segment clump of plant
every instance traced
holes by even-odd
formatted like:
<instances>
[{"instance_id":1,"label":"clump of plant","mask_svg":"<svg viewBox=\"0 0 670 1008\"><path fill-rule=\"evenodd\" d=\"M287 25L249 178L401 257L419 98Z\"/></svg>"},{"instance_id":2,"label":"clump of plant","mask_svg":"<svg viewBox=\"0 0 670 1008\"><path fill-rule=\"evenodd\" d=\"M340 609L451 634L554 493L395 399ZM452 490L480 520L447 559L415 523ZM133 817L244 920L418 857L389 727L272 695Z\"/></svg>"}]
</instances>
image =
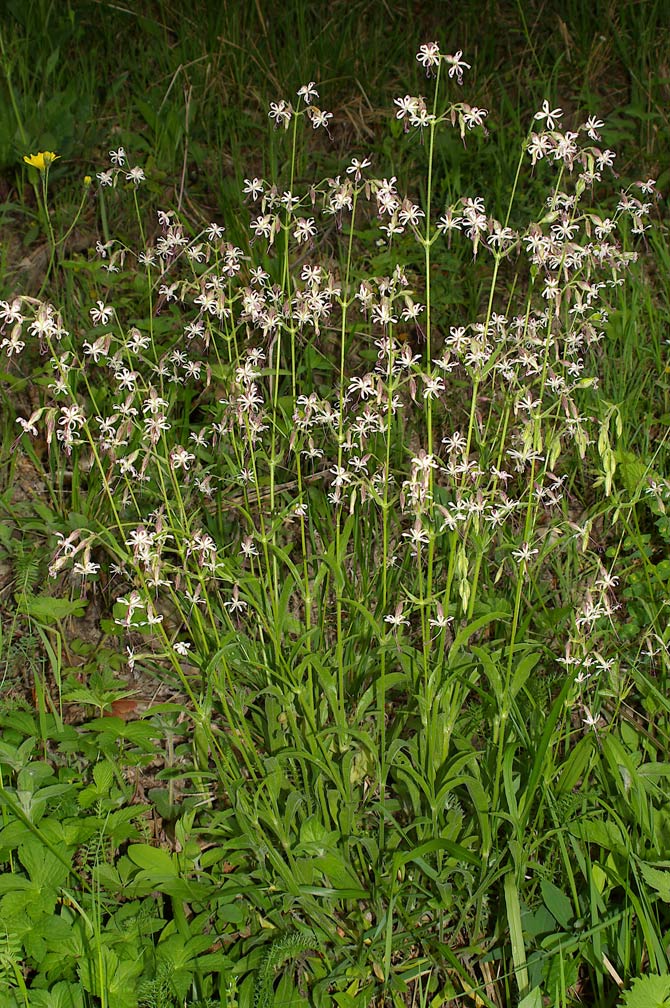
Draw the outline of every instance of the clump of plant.
<instances>
[{"instance_id":1,"label":"clump of plant","mask_svg":"<svg viewBox=\"0 0 670 1008\"><path fill-rule=\"evenodd\" d=\"M417 55L433 96L405 95L394 102L408 142L423 146L426 170L419 192L404 193L359 153L331 177L303 186L294 175L300 128L330 129L314 82L271 106L270 117L286 141L287 178L245 180L250 229L232 238L218 221L198 230L167 208L148 229L139 216L140 247L100 240L91 303L62 305L17 295L0 304L1 346L13 373L32 372L44 399L18 422L25 439L45 438L51 479L61 488L58 540L49 567L50 595L71 593L86 601L101 591L110 613L103 627L125 649L128 684L148 675L178 683L190 723L200 814L192 832L243 854L251 880L264 894L262 927L289 933L307 925L318 949L295 973L298 990L308 969L314 1003L368 1004L380 986L399 1003L411 984L500 1004L512 977L521 998L554 997L556 970L527 968L522 914L559 878L563 924L582 917L589 837L572 833L557 812L561 800L584 815L601 811L581 784L595 763L602 699L620 669L611 636L617 576L588 545L592 520L581 504L574 471L609 495L616 461L596 395L609 306L636 256L619 241L620 228L643 234L652 208L653 180L626 185L603 211L615 154L601 145L602 122L592 115L564 126L562 111L544 102L523 145L507 209L494 217L479 190L435 206L434 147L438 131L456 129L463 143L485 127L487 112L459 98L467 61L430 42ZM486 277L475 318L456 316L436 280L445 250ZM142 185L143 173L120 146L97 177L101 206ZM533 220L517 222L516 195L531 178L546 194ZM506 975L495 980L490 964L502 943ZM250 977L239 999L252 997ZM580 850L575 868L567 847Z\"/></svg>"}]
</instances>

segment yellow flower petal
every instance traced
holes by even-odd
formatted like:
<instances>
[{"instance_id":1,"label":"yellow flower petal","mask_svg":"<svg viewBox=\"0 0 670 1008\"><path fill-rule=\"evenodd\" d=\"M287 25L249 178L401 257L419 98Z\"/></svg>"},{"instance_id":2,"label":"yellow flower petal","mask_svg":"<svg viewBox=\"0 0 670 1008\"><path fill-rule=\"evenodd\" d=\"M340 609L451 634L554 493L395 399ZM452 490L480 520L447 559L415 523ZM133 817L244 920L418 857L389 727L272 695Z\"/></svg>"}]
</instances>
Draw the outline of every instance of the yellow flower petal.
<instances>
[{"instance_id":1,"label":"yellow flower petal","mask_svg":"<svg viewBox=\"0 0 670 1008\"><path fill-rule=\"evenodd\" d=\"M23 161L42 172L45 171L48 166L60 156L50 151L46 151L31 155L24 155Z\"/></svg>"}]
</instances>

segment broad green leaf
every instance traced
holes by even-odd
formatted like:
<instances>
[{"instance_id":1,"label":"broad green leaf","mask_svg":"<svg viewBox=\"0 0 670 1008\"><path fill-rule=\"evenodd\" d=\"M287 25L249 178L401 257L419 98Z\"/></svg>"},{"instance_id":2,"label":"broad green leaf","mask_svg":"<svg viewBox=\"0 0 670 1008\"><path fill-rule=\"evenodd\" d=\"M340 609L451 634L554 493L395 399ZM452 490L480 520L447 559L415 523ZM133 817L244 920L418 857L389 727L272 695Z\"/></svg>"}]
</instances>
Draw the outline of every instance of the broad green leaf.
<instances>
[{"instance_id":1,"label":"broad green leaf","mask_svg":"<svg viewBox=\"0 0 670 1008\"><path fill-rule=\"evenodd\" d=\"M127 854L131 861L139 867L149 872L155 872L161 875L178 875L177 865L170 853L163 849L144 844L135 844L129 846Z\"/></svg>"},{"instance_id":2,"label":"broad green leaf","mask_svg":"<svg viewBox=\"0 0 670 1008\"><path fill-rule=\"evenodd\" d=\"M69 871L64 862L36 840L32 839L19 848L19 857L31 880L40 887L57 888L65 883L69 875ZM70 855L64 849L59 852L64 858L69 859Z\"/></svg>"},{"instance_id":3,"label":"broad green leaf","mask_svg":"<svg viewBox=\"0 0 670 1008\"><path fill-rule=\"evenodd\" d=\"M512 699L514 698L527 680L540 658L540 654L536 652L532 652L523 657L517 665L513 675L510 690Z\"/></svg>"},{"instance_id":4,"label":"broad green leaf","mask_svg":"<svg viewBox=\"0 0 670 1008\"><path fill-rule=\"evenodd\" d=\"M107 793L110 789L114 779L114 771L112 765L107 761L102 761L93 768L93 776L97 790L103 794Z\"/></svg>"},{"instance_id":5,"label":"broad green leaf","mask_svg":"<svg viewBox=\"0 0 670 1008\"><path fill-rule=\"evenodd\" d=\"M89 601L83 597L72 600L45 595L33 596L22 594L17 597L17 607L20 612L31 617L39 622L48 624L61 622L71 616L82 617Z\"/></svg>"},{"instance_id":6,"label":"broad green leaf","mask_svg":"<svg viewBox=\"0 0 670 1008\"><path fill-rule=\"evenodd\" d=\"M650 975L648 976L640 977L633 981L631 988L623 994L623 999L621 1003L621 1008L666 1008L670 1002L670 975Z\"/></svg>"},{"instance_id":7,"label":"broad green leaf","mask_svg":"<svg viewBox=\"0 0 670 1008\"><path fill-rule=\"evenodd\" d=\"M546 906L556 921L564 930L568 930L569 924L574 915L571 901L558 887L548 880L542 880L540 884L543 899Z\"/></svg>"},{"instance_id":8,"label":"broad green leaf","mask_svg":"<svg viewBox=\"0 0 670 1008\"><path fill-rule=\"evenodd\" d=\"M625 855L629 849L627 841L618 825L612 821L596 820L580 820L571 824L568 828L572 835L590 844L597 844L606 850Z\"/></svg>"},{"instance_id":9,"label":"broad green leaf","mask_svg":"<svg viewBox=\"0 0 670 1008\"><path fill-rule=\"evenodd\" d=\"M83 1008L83 994L80 986L62 980L48 990L39 990L32 987L30 993L30 1008Z\"/></svg>"}]
</instances>

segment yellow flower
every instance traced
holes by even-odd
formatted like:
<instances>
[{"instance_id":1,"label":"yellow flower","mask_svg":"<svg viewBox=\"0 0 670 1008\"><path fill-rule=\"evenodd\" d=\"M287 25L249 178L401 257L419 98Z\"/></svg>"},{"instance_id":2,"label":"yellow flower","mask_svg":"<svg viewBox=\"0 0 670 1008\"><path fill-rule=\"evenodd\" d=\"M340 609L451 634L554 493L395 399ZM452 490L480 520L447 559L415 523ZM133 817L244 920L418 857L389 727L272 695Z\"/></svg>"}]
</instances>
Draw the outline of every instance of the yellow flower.
<instances>
[{"instance_id":1,"label":"yellow flower","mask_svg":"<svg viewBox=\"0 0 670 1008\"><path fill-rule=\"evenodd\" d=\"M32 155L25 155L23 159L26 163L36 168L41 172L45 171L53 161L60 157L60 156L50 151L45 151Z\"/></svg>"},{"instance_id":2,"label":"yellow flower","mask_svg":"<svg viewBox=\"0 0 670 1008\"><path fill-rule=\"evenodd\" d=\"M92 177L88 174L84 176L84 185L86 186L90 186L92 182Z\"/></svg>"}]
</instances>

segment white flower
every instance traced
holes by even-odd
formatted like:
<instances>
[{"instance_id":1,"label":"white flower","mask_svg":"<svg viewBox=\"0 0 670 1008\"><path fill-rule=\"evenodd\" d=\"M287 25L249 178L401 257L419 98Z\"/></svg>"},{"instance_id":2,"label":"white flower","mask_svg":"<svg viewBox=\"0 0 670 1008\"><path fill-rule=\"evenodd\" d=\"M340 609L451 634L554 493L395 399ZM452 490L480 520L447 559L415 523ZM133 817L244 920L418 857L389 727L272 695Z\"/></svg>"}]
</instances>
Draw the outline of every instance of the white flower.
<instances>
[{"instance_id":1,"label":"white flower","mask_svg":"<svg viewBox=\"0 0 670 1008\"><path fill-rule=\"evenodd\" d=\"M235 585L230 599L223 603L225 608L230 612L243 612L248 607L248 603L244 600L239 598L239 586Z\"/></svg>"},{"instance_id":2,"label":"white flower","mask_svg":"<svg viewBox=\"0 0 670 1008\"><path fill-rule=\"evenodd\" d=\"M252 179L244 179L243 194L251 196L252 200L256 200L264 191L264 181L256 177L255 177Z\"/></svg>"},{"instance_id":3,"label":"white flower","mask_svg":"<svg viewBox=\"0 0 670 1008\"><path fill-rule=\"evenodd\" d=\"M581 128L586 131L588 136L594 141L600 140L600 136L598 132L605 124L595 116L589 116Z\"/></svg>"},{"instance_id":4,"label":"white flower","mask_svg":"<svg viewBox=\"0 0 670 1008\"><path fill-rule=\"evenodd\" d=\"M311 120L313 129L317 129L323 127L330 137L328 126L329 120L333 118L333 114L315 107L311 107L309 111L309 116Z\"/></svg>"},{"instance_id":5,"label":"white flower","mask_svg":"<svg viewBox=\"0 0 670 1008\"><path fill-rule=\"evenodd\" d=\"M557 120L561 118L562 114L562 109L558 108L551 110L548 101L545 99L542 104L542 109L534 115L534 120L539 121L546 120L546 128L551 131L555 129Z\"/></svg>"},{"instance_id":6,"label":"white flower","mask_svg":"<svg viewBox=\"0 0 670 1008\"><path fill-rule=\"evenodd\" d=\"M241 546L240 553L246 558L254 557L259 555L258 550L251 536L246 536L242 541L240 545Z\"/></svg>"},{"instance_id":7,"label":"white flower","mask_svg":"<svg viewBox=\"0 0 670 1008\"><path fill-rule=\"evenodd\" d=\"M444 616L443 608L440 602L436 603L437 616L429 620L429 625L434 628L440 630L444 629L450 625L453 621L453 616Z\"/></svg>"},{"instance_id":8,"label":"white flower","mask_svg":"<svg viewBox=\"0 0 670 1008\"><path fill-rule=\"evenodd\" d=\"M28 420L22 417L18 417L16 421L22 427L23 431L35 437L38 435L38 431L35 425L40 418L45 408L41 408L34 412L33 412Z\"/></svg>"},{"instance_id":9,"label":"white flower","mask_svg":"<svg viewBox=\"0 0 670 1008\"><path fill-rule=\"evenodd\" d=\"M303 98L305 104L309 105L312 100L319 97L319 92L316 90L315 81L311 81L306 85L302 86L297 92L297 96Z\"/></svg>"},{"instance_id":10,"label":"white flower","mask_svg":"<svg viewBox=\"0 0 670 1008\"><path fill-rule=\"evenodd\" d=\"M416 113L419 102L418 98L406 94L405 96L394 99L394 104L398 106L398 110L396 114L396 119L403 119L404 117L413 115Z\"/></svg>"},{"instance_id":11,"label":"white flower","mask_svg":"<svg viewBox=\"0 0 670 1008\"><path fill-rule=\"evenodd\" d=\"M369 158L365 158L361 161L354 157L345 171L349 174L353 174L355 181L360 181L364 169L371 166L371 161Z\"/></svg>"},{"instance_id":12,"label":"white flower","mask_svg":"<svg viewBox=\"0 0 670 1008\"><path fill-rule=\"evenodd\" d=\"M315 224L314 217L308 218L297 218L295 221L295 228L293 232L293 236L299 244L307 242L316 235L317 231Z\"/></svg>"},{"instance_id":13,"label":"white flower","mask_svg":"<svg viewBox=\"0 0 670 1008\"><path fill-rule=\"evenodd\" d=\"M384 622L388 623L395 629L396 629L404 625L409 625L409 621L407 617L404 616L403 609L403 604L401 601L397 606L394 613L385 615L384 618Z\"/></svg>"},{"instance_id":14,"label":"white flower","mask_svg":"<svg viewBox=\"0 0 670 1008\"><path fill-rule=\"evenodd\" d=\"M288 129L292 116L293 110L291 105L282 99L279 103L270 102L270 110L268 114L270 118L275 120L276 126L284 125L284 129Z\"/></svg>"},{"instance_id":15,"label":"white flower","mask_svg":"<svg viewBox=\"0 0 670 1008\"><path fill-rule=\"evenodd\" d=\"M96 303L97 307L90 309L89 313L93 321L94 325L107 325L113 315L114 308L105 305L103 301L99 300Z\"/></svg>"},{"instance_id":16,"label":"white flower","mask_svg":"<svg viewBox=\"0 0 670 1008\"><path fill-rule=\"evenodd\" d=\"M126 173L126 180L131 182L137 187L141 182L145 180L145 175L143 170L140 166L136 166Z\"/></svg>"},{"instance_id":17,"label":"white flower","mask_svg":"<svg viewBox=\"0 0 670 1008\"><path fill-rule=\"evenodd\" d=\"M439 65L440 57L439 46L437 42L433 42L421 45L419 51L416 55L417 62L418 60L426 70L428 75L430 75L431 70Z\"/></svg>"},{"instance_id":18,"label":"white flower","mask_svg":"<svg viewBox=\"0 0 670 1008\"><path fill-rule=\"evenodd\" d=\"M512 555L518 562L528 562L531 558L539 553L539 549L532 549L530 545L527 542L523 542L520 548L512 551Z\"/></svg>"},{"instance_id":19,"label":"white flower","mask_svg":"<svg viewBox=\"0 0 670 1008\"><path fill-rule=\"evenodd\" d=\"M463 72L464 69L470 69L471 65L466 62L462 59L462 50L458 50L454 55L449 55L445 56L445 60L449 66L448 75L451 78L456 78L458 84L462 84Z\"/></svg>"}]
</instances>

